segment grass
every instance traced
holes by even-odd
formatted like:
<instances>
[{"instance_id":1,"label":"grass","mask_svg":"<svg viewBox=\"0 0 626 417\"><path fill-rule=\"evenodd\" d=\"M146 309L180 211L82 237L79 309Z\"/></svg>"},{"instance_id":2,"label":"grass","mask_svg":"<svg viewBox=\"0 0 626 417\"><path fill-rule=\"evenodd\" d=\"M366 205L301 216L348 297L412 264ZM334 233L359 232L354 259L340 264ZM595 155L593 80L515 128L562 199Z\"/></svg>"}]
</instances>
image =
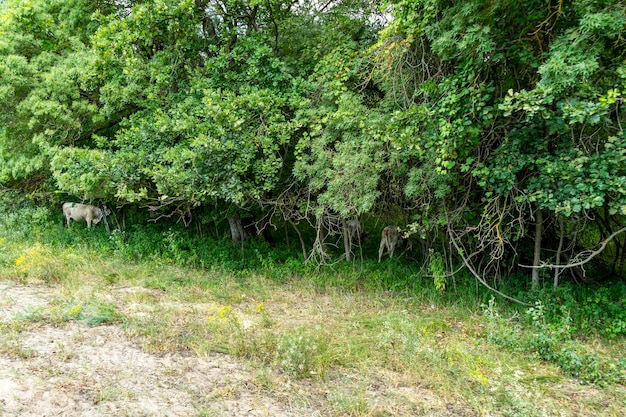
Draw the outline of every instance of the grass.
<instances>
[{"instance_id":1,"label":"grass","mask_svg":"<svg viewBox=\"0 0 626 417\"><path fill-rule=\"evenodd\" d=\"M61 326L73 320L93 325L123 325L127 335L150 353L189 352L200 357L218 352L231 355L248 363L253 371L254 389L270 393L276 398L312 406L326 416L478 415L503 416L587 415L626 416L626 365L621 359L626 343L623 337L604 338L573 334L552 323L540 304L525 312L478 293L472 283L457 279L458 291L438 291L415 271L395 260L361 267L344 262L320 271L298 261L288 254L260 262L261 252L250 251L251 261L233 260L221 252L217 265L209 265L195 252L189 265L180 254L138 255L137 249L119 241L101 241L98 234L79 229L80 238L65 236L58 241L71 241L71 245L55 243L53 239L0 238L0 278L20 284L38 284L54 288L57 295L47 306L19 312L1 326L0 354L28 358L30 353L20 345L20 334L34 324ZM103 391L93 393L102 401L124 393ZM180 247L170 238L167 247ZM199 403L198 413L209 412Z\"/></svg>"}]
</instances>

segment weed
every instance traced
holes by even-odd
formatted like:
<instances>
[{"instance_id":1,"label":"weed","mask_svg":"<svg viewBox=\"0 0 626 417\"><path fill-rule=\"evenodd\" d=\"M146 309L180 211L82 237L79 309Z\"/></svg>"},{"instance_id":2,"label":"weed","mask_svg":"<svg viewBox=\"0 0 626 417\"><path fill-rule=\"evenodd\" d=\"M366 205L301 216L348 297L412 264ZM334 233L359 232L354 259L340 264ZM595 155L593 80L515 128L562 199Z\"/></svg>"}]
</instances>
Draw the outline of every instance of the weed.
<instances>
[{"instance_id":1,"label":"weed","mask_svg":"<svg viewBox=\"0 0 626 417\"><path fill-rule=\"evenodd\" d=\"M35 323L43 321L45 316L44 309L41 307L33 307L29 306L16 314L15 319L18 321L23 321L28 322Z\"/></svg>"},{"instance_id":2,"label":"weed","mask_svg":"<svg viewBox=\"0 0 626 417\"><path fill-rule=\"evenodd\" d=\"M222 305L205 317L204 321L191 323L192 332L197 331L204 336L198 337L192 337L189 341L190 348L203 356L213 351L223 353L228 353L237 356L246 356L250 345L242 320L230 305Z\"/></svg>"},{"instance_id":3,"label":"weed","mask_svg":"<svg viewBox=\"0 0 626 417\"><path fill-rule=\"evenodd\" d=\"M329 341L322 332L316 332L313 334L309 334L303 329L299 329L285 334L279 339L276 355L275 363L286 373L296 378L305 378L324 375L332 359L329 355Z\"/></svg>"},{"instance_id":4,"label":"weed","mask_svg":"<svg viewBox=\"0 0 626 417\"><path fill-rule=\"evenodd\" d=\"M561 323L555 323L547 318L545 305L539 300L533 307L528 308L526 314L531 324L531 328L526 328L518 324L512 326L510 321L505 320L501 315L495 314L493 304L486 310L489 324L488 341L507 348L512 351L530 353L545 361L556 364L565 372L579 379L581 383L591 383L603 386L609 384L623 384L626 380L626 369L622 358L601 357L598 353L587 352L588 347L578 340L572 337L571 326L571 317L567 314L563 314Z\"/></svg>"},{"instance_id":5,"label":"weed","mask_svg":"<svg viewBox=\"0 0 626 417\"><path fill-rule=\"evenodd\" d=\"M64 274L64 269L52 255L51 250L40 243L39 241L27 249L14 260L14 264L18 273L24 277L39 279L48 282L59 282Z\"/></svg>"},{"instance_id":6,"label":"weed","mask_svg":"<svg viewBox=\"0 0 626 417\"><path fill-rule=\"evenodd\" d=\"M597 329L602 334L610 338L614 338L620 336L626 336L626 285L621 282L610 287L599 288L592 294L586 297L582 302L579 321L581 330L590 330Z\"/></svg>"},{"instance_id":7,"label":"weed","mask_svg":"<svg viewBox=\"0 0 626 417\"><path fill-rule=\"evenodd\" d=\"M437 252L431 252L429 259L428 268L430 273L433 277L435 289L441 292L445 291L446 287L446 276L444 262L441 254Z\"/></svg>"},{"instance_id":8,"label":"weed","mask_svg":"<svg viewBox=\"0 0 626 417\"><path fill-rule=\"evenodd\" d=\"M13 357L25 360L32 358L36 356L36 352L31 349L24 347L18 340L13 339L9 340L3 340L0 344L0 353Z\"/></svg>"},{"instance_id":9,"label":"weed","mask_svg":"<svg viewBox=\"0 0 626 417\"><path fill-rule=\"evenodd\" d=\"M85 306L74 307L74 311L79 311L81 320L86 323L93 326L108 324L119 323L124 321L124 319L120 313L118 313L116 305L95 298L90 300ZM73 310L69 310L70 315L72 314Z\"/></svg>"},{"instance_id":10,"label":"weed","mask_svg":"<svg viewBox=\"0 0 626 417\"><path fill-rule=\"evenodd\" d=\"M366 417L384 415L377 412L378 407L372 405L365 395L365 389L359 389L358 392L347 395L343 394L339 395L333 400L334 404L334 407L339 415L354 417Z\"/></svg>"},{"instance_id":11,"label":"weed","mask_svg":"<svg viewBox=\"0 0 626 417\"><path fill-rule=\"evenodd\" d=\"M53 299L49 307L29 307L24 309L15 316L15 322L48 323L61 324L72 321L78 321L86 323L90 325L98 325L115 323L119 323L123 321L123 317L118 313L115 305L103 301L96 298L91 298L87 302L82 303L70 300Z\"/></svg>"}]
</instances>

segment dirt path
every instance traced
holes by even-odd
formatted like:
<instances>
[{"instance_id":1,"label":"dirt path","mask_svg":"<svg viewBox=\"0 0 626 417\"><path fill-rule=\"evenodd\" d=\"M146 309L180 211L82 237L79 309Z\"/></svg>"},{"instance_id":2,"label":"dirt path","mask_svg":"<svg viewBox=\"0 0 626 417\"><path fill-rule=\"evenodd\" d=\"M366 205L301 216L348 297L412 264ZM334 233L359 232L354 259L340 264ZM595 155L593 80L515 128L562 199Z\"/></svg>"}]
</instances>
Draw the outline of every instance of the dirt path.
<instances>
[{"instance_id":1,"label":"dirt path","mask_svg":"<svg viewBox=\"0 0 626 417\"><path fill-rule=\"evenodd\" d=\"M234 416L270 416L279 417L320 415L314 411L290 403L287 398L276 399L255 386L254 370L228 356L216 354L202 358L176 354L156 355L144 353L141 348L127 338L120 325L91 327L81 323L70 322L61 327L46 325L25 326L25 331L4 330L17 315L41 307L45 308L54 295L51 288L36 286L24 286L0 281L0 322L3 326L0 336L0 416Z\"/></svg>"}]
</instances>

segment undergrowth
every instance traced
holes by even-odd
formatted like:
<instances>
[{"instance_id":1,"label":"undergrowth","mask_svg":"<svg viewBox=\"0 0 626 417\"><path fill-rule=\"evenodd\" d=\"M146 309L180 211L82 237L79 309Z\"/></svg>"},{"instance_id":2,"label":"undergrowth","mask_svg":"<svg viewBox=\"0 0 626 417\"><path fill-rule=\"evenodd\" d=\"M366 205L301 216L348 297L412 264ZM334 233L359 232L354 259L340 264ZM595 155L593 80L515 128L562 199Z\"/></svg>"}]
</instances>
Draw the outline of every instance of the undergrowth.
<instances>
[{"instance_id":1,"label":"undergrowth","mask_svg":"<svg viewBox=\"0 0 626 417\"><path fill-rule=\"evenodd\" d=\"M616 357L602 355L597 352L589 352L587 340L590 336L579 334L584 324L588 323L586 319L576 324L567 305L560 305L557 313L546 308L542 301L537 301L534 306L527 309L523 315L508 316L500 315L497 310L493 297L483 309L488 323L487 341L515 352L527 353L558 366L566 373L585 384L590 383L600 385L626 384L626 359L620 356ZM595 328L595 332L603 333L604 329L602 325ZM584 312L585 306L584 302L580 307ZM611 338L616 337L614 333L610 333Z\"/></svg>"},{"instance_id":2,"label":"undergrowth","mask_svg":"<svg viewBox=\"0 0 626 417\"><path fill-rule=\"evenodd\" d=\"M626 383L626 359L608 355L600 349L589 350L590 340L597 338L607 344L622 341L626 335L626 284L616 283L594 288L563 283L556 293L549 290L532 293L522 288L499 288L522 298L535 301L533 307L525 308L499 300L469 277L460 272L453 281L444 277L441 257L434 256L423 269L419 262L393 259L378 264L375 259L375 243L365 247L363 252L373 254L350 262L338 262L322 267L305 261L299 245L288 246L279 240L273 248L260 239L246 242L244 248L225 237L201 236L194 230L180 226L152 224L134 224L124 231L115 230L108 234L101 226L88 229L79 223L65 228L59 212L17 201L12 207L0 205L0 275L18 280L39 281L52 285L68 281L76 268L89 269L84 260L98 257L129 264L102 274L106 285L125 280L138 281L147 288L178 295L186 300L201 299L210 291L219 306L201 319L180 324L194 330L185 334L174 324L163 327L150 322L136 332L149 344L157 340L169 340L172 347L190 349L198 352L221 351L270 363L296 378L322 377L330 369L350 361L342 350L334 346L331 332L301 328L275 335L271 331L271 319L265 315L265 330L251 335L237 314L218 308L244 302L244 294L254 294L257 305L267 298L267 288L257 284L255 278L260 276L278 286L288 286L292 283L307 283L318 293L330 292L379 295L426 308L448 308L460 315L457 320L468 319L474 313L482 313L486 331L475 330L474 335L506 351L530 356L557 366L566 374L586 383L602 386ZM383 316L375 320L369 319L350 325L377 328L377 341L355 336L350 348L357 352L361 345L380 353L391 346L395 352L387 357L388 363L396 372L421 355L424 360L437 361L450 369L450 378L458 373L457 359L465 361L464 372L473 384L485 384L488 378L475 354L445 350L437 356L428 356L423 349L425 340L435 340L448 332L451 325L448 321L434 320L421 323ZM59 301L49 310L27 312L21 319L57 323L73 320L96 324L125 321L114 302L100 301L90 294L78 299L70 297ZM165 348L160 341L156 349Z\"/></svg>"}]
</instances>

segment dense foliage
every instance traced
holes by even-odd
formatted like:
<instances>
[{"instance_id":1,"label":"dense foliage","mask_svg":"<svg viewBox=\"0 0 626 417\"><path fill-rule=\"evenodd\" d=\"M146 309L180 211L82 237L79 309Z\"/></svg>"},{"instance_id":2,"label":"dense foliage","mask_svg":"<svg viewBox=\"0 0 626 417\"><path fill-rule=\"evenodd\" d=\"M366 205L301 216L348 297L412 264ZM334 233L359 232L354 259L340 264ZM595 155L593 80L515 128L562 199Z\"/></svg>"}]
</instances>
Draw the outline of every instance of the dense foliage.
<instances>
[{"instance_id":1,"label":"dense foliage","mask_svg":"<svg viewBox=\"0 0 626 417\"><path fill-rule=\"evenodd\" d=\"M75 199L137 212L148 207L153 220L195 222L200 230L235 214L265 219L263 224L291 226L314 259L327 260L324 245L350 219L359 218L369 231L378 233L385 224L400 223L419 244L412 245L418 262L437 267L437 288L447 288L443 280L462 265L486 286L495 288L505 279L536 287L548 277L556 288L559 279L624 278L626 274L626 146L624 101L626 93L626 5L619 1L462 1L422 0L302 2L241 0L5 0L0 2L0 185L48 205Z\"/></svg>"}]
</instances>

